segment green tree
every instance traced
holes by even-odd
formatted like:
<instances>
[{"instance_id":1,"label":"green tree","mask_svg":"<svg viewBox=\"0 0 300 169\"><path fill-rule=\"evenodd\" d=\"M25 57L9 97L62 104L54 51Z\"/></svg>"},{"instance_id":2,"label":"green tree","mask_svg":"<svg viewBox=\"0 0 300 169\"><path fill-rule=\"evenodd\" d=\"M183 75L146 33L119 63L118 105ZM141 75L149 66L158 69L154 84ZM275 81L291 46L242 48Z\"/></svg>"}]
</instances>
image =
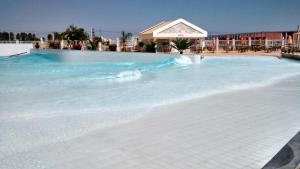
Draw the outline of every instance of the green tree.
<instances>
[{"instance_id":1,"label":"green tree","mask_svg":"<svg viewBox=\"0 0 300 169\"><path fill-rule=\"evenodd\" d=\"M63 38L62 37L62 33L55 32L53 33L54 37L54 40L62 40Z\"/></svg>"},{"instance_id":2,"label":"green tree","mask_svg":"<svg viewBox=\"0 0 300 169\"><path fill-rule=\"evenodd\" d=\"M87 34L83 28L79 28L73 25L70 25L66 30L66 31L62 33L63 37L63 39L68 40L86 40L88 39L88 35Z\"/></svg>"},{"instance_id":3,"label":"green tree","mask_svg":"<svg viewBox=\"0 0 300 169\"><path fill-rule=\"evenodd\" d=\"M33 39L32 33L28 33L27 36L26 41L32 41Z\"/></svg>"},{"instance_id":4,"label":"green tree","mask_svg":"<svg viewBox=\"0 0 300 169\"><path fill-rule=\"evenodd\" d=\"M9 37L10 39L8 40L14 41L15 40L14 33L12 32L9 33Z\"/></svg>"},{"instance_id":5,"label":"green tree","mask_svg":"<svg viewBox=\"0 0 300 169\"><path fill-rule=\"evenodd\" d=\"M33 35L32 33L32 37L34 41L35 41L39 40L34 33Z\"/></svg>"},{"instance_id":6,"label":"green tree","mask_svg":"<svg viewBox=\"0 0 300 169\"><path fill-rule=\"evenodd\" d=\"M20 40L20 33L17 33L16 36L16 40Z\"/></svg>"},{"instance_id":7,"label":"green tree","mask_svg":"<svg viewBox=\"0 0 300 169\"><path fill-rule=\"evenodd\" d=\"M27 34L25 32L21 32L20 35L20 41L26 41L27 37Z\"/></svg>"},{"instance_id":8,"label":"green tree","mask_svg":"<svg viewBox=\"0 0 300 169\"><path fill-rule=\"evenodd\" d=\"M172 41L174 43L170 45L172 46L170 47L172 47L179 51L181 55L182 53L183 55L183 51L190 48L192 45L192 43L187 39L178 38Z\"/></svg>"},{"instance_id":9,"label":"green tree","mask_svg":"<svg viewBox=\"0 0 300 169\"><path fill-rule=\"evenodd\" d=\"M122 31L121 34L120 40L121 40L123 48L123 51L126 51L126 48L128 39L132 37L132 33L127 33L124 31Z\"/></svg>"},{"instance_id":10,"label":"green tree","mask_svg":"<svg viewBox=\"0 0 300 169\"><path fill-rule=\"evenodd\" d=\"M48 42L49 40L53 40L53 38L52 34L48 34L47 37Z\"/></svg>"},{"instance_id":11,"label":"green tree","mask_svg":"<svg viewBox=\"0 0 300 169\"><path fill-rule=\"evenodd\" d=\"M9 40L9 33L7 32L2 32L2 40L7 41Z\"/></svg>"}]
</instances>

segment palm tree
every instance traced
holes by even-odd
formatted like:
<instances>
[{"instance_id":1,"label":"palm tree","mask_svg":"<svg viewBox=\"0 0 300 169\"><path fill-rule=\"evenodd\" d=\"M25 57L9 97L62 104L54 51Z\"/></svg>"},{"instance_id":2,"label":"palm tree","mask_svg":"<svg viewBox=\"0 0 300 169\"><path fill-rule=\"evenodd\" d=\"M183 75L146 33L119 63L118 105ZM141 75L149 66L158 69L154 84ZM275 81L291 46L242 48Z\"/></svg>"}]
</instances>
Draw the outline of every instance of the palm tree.
<instances>
[{"instance_id":1,"label":"palm tree","mask_svg":"<svg viewBox=\"0 0 300 169\"><path fill-rule=\"evenodd\" d=\"M127 33L124 31L122 31L121 34L120 40L121 40L123 47L123 51L126 51L127 42L130 37L132 37L132 33Z\"/></svg>"},{"instance_id":2,"label":"palm tree","mask_svg":"<svg viewBox=\"0 0 300 169\"><path fill-rule=\"evenodd\" d=\"M178 38L172 41L174 43L170 46L176 49L181 53L179 54L183 54L183 51L190 48L192 45L192 43L187 39Z\"/></svg>"},{"instance_id":3,"label":"palm tree","mask_svg":"<svg viewBox=\"0 0 300 169\"><path fill-rule=\"evenodd\" d=\"M66 31L62 33L63 37L63 39L68 40L86 40L88 39L88 35L87 34L83 28L79 28L73 25L70 25L66 30Z\"/></svg>"}]
</instances>

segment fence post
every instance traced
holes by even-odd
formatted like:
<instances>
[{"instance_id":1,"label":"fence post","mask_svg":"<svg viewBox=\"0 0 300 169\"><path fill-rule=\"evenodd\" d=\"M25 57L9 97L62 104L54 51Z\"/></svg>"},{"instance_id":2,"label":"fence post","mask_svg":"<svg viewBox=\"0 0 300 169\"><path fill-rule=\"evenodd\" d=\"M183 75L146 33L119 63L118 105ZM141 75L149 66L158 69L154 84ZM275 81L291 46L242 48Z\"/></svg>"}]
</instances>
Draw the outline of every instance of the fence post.
<instances>
[{"instance_id":1,"label":"fence post","mask_svg":"<svg viewBox=\"0 0 300 169\"><path fill-rule=\"evenodd\" d=\"M60 48L63 49L64 49L64 40L61 40L60 43Z\"/></svg>"},{"instance_id":2,"label":"fence post","mask_svg":"<svg viewBox=\"0 0 300 169\"><path fill-rule=\"evenodd\" d=\"M251 47L252 45L251 37L248 37L248 46Z\"/></svg>"},{"instance_id":3,"label":"fence post","mask_svg":"<svg viewBox=\"0 0 300 169\"><path fill-rule=\"evenodd\" d=\"M236 46L235 39L232 39L232 46L234 52L236 50Z\"/></svg>"},{"instance_id":4,"label":"fence post","mask_svg":"<svg viewBox=\"0 0 300 169\"><path fill-rule=\"evenodd\" d=\"M268 46L268 40L269 39L265 38L265 47L267 50Z\"/></svg>"},{"instance_id":5,"label":"fence post","mask_svg":"<svg viewBox=\"0 0 300 169\"><path fill-rule=\"evenodd\" d=\"M117 46L117 51L120 52L120 41L118 37L116 42Z\"/></svg>"}]
</instances>

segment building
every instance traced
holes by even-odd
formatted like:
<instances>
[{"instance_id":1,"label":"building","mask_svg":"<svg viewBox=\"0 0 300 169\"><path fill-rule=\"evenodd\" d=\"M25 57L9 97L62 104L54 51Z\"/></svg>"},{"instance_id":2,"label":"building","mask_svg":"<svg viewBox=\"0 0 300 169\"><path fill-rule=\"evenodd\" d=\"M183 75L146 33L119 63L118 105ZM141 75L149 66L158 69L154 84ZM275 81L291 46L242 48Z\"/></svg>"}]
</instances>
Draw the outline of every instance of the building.
<instances>
[{"instance_id":1,"label":"building","mask_svg":"<svg viewBox=\"0 0 300 169\"><path fill-rule=\"evenodd\" d=\"M156 42L157 46L157 50L161 52L169 52L172 50L169 45L171 41L177 38L183 38L188 39L195 44L193 49L192 47L191 50L196 50L197 45L201 45L204 40L207 36L207 31L183 19L178 19L174 21L162 22L147 29L143 31L139 34L139 39L144 42Z\"/></svg>"},{"instance_id":2,"label":"building","mask_svg":"<svg viewBox=\"0 0 300 169\"><path fill-rule=\"evenodd\" d=\"M263 31L265 32L256 32L238 33L230 34L212 35L208 36L207 40L208 39L218 38L220 40L226 40L226 38L239 40L240 39L246 39L250 38L253 40L266 40L264 39L271 40L278 40L287 39L289 35L290 36L293 36L294 33L296 33L296 31L272 31L274 32L268 31L269 32Z\"/></svg>"}]
</instances>

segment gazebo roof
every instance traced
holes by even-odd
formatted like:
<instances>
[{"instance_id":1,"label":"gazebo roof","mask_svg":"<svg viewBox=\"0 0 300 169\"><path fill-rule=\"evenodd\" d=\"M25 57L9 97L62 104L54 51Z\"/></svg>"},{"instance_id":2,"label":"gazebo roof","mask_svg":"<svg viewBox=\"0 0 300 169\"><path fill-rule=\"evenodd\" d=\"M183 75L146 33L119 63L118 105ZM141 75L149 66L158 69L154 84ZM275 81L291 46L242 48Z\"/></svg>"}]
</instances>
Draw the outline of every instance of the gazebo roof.
<instances>
[{"instance_id":1,"label":"gazebo roof","mask_svg":"<svg viewBox=\"0 0 300 169\"><path fill-rule=\"evenodd\" d=\"M169 22L162 22L141 32L140 35L141 39L159 39L178 38L198 38L207 37L207 31L183 19L177 19L177 20Z\"/></svg>"},{"instance_id":2,"label":"gazebo roof","mask_svg":"<svg viewBox=\"0 0 300 169\"><path fill-rule=\"evenodd\" d=\"M160 22L160 23L149 28L141 32L140 34L150 34L154 32L156 30L164 26L169 24L170 23L172 22L168 21L167 22L165 21L162 22Z\"/></svg>"}]
</instances>

